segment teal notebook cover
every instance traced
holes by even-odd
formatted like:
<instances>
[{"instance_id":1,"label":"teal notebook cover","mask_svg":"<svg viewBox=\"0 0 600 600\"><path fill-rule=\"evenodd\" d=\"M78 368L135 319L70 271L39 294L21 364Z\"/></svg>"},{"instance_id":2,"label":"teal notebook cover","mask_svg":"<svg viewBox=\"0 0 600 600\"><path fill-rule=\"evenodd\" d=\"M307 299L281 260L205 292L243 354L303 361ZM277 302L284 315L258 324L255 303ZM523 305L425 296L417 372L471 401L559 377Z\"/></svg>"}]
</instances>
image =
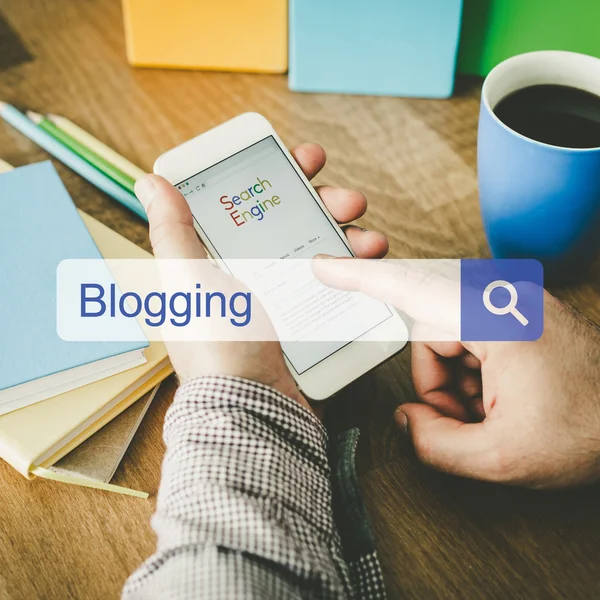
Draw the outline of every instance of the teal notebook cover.
<instances>
[{"instance_id":1,"label":"teal notebook cover","mask_svg":"<svg viewBox=\"0 0 600 600\"><path fill-rule=\"evenodd\" d=\"M69 258L100 259L101 255L78 214L77 210L51 162L44 162L19 168L0 175L0 391L21 384L124 353L148 347L148 342L67 342L58 337L56 325L56 269L61 260Z\"/></svg>"},{"instance_id":2,"label":"teal notebook cover","mask_svg":"<svg viewBox=\"0 0 600 600\"><path fill-rule=\"evenodd\" d=\"M289 88L298 91L442 98L450 96L453 90L457 52L461 20L462 0L359 0L348 2L337 0L290 0L290 43Z\"/></svg>"}]
</instances>

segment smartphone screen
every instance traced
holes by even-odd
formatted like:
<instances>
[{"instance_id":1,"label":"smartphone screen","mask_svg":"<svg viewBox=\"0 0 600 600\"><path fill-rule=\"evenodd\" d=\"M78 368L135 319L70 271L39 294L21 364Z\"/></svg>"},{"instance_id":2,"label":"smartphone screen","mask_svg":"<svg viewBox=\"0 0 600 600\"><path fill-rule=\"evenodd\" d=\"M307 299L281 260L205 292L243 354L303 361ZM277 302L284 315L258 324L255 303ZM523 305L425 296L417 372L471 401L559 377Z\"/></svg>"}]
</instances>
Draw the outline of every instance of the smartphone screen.
<instances>
[{"instance_id":1,"label":"smartphone screen","mask_svg":"<svg viewBox=\"0 0 600 600\"><path fill-rule=\"evenodd\" d=\"M264 139L176 185L188 202L197 224L227 267L227 260L244 258L261 259L310 259L317 253L335 256L352 256L339 232L335 229L273 137L269 136ZM393 316L388 307L365 298L363 303L355 303L344 315L335 314L328 322L328 326L343 327L355 340ZM282 342L283 351L297 373L301 374L345 346L348 342ZM289 281L290 301L294 295L293 285Z\"/></svg>"}]
</instances>

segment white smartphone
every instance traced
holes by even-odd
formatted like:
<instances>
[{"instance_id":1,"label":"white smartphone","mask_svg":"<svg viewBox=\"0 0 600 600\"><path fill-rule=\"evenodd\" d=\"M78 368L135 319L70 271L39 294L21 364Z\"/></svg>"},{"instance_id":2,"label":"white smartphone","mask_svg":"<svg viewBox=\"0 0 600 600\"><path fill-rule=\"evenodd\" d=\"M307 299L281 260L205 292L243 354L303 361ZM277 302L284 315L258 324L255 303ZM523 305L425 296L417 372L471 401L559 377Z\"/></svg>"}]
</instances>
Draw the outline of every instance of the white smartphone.
<instances>
[{"instance_id":1,"label":"white smartphone","mask_svg":"<svg viewBox=\"0 0 600 600\"><path fill-rule=\"evenodd\" d=\"M210 255L226 268L228 260L243 258L311 258L318 253L336 256L353 256L344 234L268 121L258 113L245 113L161 155L154 164L154 172L164 177L181 191L190 205L199 237ZM392 308L378 302L378 307L367 315L348 314L347 326L359 323L361 328L352 342L282 342L282 348L288 365L300 389L313 401L327 398L398 352L406 345L408 334L404 322Z\"/></svg>"}]
</instances>

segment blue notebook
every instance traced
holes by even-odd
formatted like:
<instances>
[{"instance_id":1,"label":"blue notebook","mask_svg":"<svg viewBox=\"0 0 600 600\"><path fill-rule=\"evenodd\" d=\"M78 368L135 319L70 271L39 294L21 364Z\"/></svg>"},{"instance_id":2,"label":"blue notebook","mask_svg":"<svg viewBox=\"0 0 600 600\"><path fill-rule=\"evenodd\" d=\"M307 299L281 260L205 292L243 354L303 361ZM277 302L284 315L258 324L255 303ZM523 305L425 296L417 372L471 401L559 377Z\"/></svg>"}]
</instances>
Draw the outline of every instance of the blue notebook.
<instances>
[{"instance_id":1,"label":"blue notebook","mask_svg":"<svg viewBox=\"0 0 600 600\"><path fill-rule=\"evenodd\" d=\"M82 386L144 363L143 349L148 342L70 342L62 340L56 332L56 270L61 260L69 258L101 259L101 255L89 234L60 178L50 161L19 168L0 175L0 415Z\"/></svg>"},{"instance_id":2,"label":"blue notebook","mask_svg":"<svg viewBox=\"0 0 600 600\"><path fill-rule=\"evenodd\" d=\"M450 96L453 92L456 58L461 22L462 0L360 0L348 2L337 0L290 0L290 28L289 88L296 91L442 98Z\"/></svg>"}]
</instances>

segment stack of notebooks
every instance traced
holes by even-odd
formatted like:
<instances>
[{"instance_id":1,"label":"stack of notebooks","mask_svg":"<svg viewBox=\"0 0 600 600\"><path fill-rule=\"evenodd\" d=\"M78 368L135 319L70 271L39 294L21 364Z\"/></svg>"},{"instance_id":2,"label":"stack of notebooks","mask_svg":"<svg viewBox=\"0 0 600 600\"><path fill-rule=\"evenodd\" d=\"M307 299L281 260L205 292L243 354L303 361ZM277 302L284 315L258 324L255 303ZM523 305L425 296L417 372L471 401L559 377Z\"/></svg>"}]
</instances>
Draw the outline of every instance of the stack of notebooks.
<instances>
[{"instance_id":1,"label":"stack of notebooks","mask_svg":"<svg viewBox=\"0 0 600 600\"><path fill-rule=\"evenodd\" d=\"M127 258L152 259L151 255L76 208L50 161L3 172L0 176L0 204L3 212L0 221L0 377L0 456L26 477L36 476L117 491L115 487L107 484L144 413L158 384L172 372L164 345L156 342L66 342L58 336L56 325L56 269L62 260L72 258ZM101 429L130 407L130 411L92 438ZM139 405L131 406L144 396Z\"/></svg>"}]
</instances>

